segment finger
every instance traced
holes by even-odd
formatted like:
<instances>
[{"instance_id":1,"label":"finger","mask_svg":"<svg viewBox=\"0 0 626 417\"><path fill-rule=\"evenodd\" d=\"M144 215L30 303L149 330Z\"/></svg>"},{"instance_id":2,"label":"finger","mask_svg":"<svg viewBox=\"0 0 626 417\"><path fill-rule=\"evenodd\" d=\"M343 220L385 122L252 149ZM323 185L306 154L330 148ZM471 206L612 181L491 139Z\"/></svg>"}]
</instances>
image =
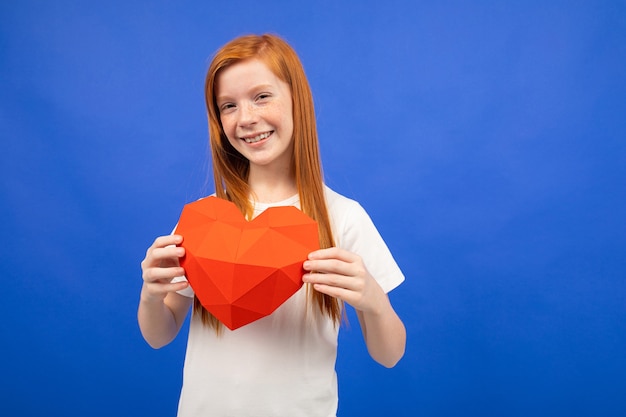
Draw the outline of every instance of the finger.
<instances>
[{"instance_id":1,"label":"finger","mask_svg":"<svg viewBox=\"0 0 626 417\"><path fill-rule=\"evenodd\" d=\"M144 281L149 282L157 282L163 280L169 281L177 277L184 276L186 271L181 267L170 267L166 268L156 267L154 268L148 268L144 270L143 277Z\"/></svg>"},{"instance_id":2,"label":"finger","mask_svg":"<svg viewBox=\"0 0 626 417\"><path fill-rule=\"evenodd\" d=\"M161 248L161 247L153 249L151 253L151 257L156 260L173 259L177 259L183 257L185 254L185 249L181 247L173 246L168 246Z\"/></svg>"},{"instance_id":3,"label":"finger","mask_svg":"<svg viewBox=\"0 0 626 417\"><path fill-rule=\"evenodd\" d=\"M146 257L141 264L143 270L154 267L162 267L179 266L180 258L184 256L185 252L184 248L172 246L169 246L165 248L156 248L151 250L147 253Z\"/></svg>"},{"instance_id":4,"label":"finger","mask_svg":"<svg viewBox=\"0 0 626 417\"><path fill-rule=\"evenodd\" d=\"M174 283L164 284L162 288L167 292L175 292L180 291L188 287L189 283L186 281L181 281Z\"/></svg>"},{"instance_id":5,"label":"finger","mask_svg":"<svg viewBox=\"0 0 626 417\"><path fill-rule=\"evenodd\" d=\"M314 271L323 273L328 274L351 275L355 275L357 271L353 264L340 260L331 258L331 259L309 260L304 262L303 268L308 271Z\"/></svg>"},{"instance_id":6,"label":"finger","mask_svg":"<svg viewBox=\"0 0 626 417\"><path fill-rule=\"evenodd\" d=\"M161 236L156 238L151 247L152 248L162 248L168 246L181 244L183 240L183 236L174 234L172 235Z\"/></svg>"},{"instance_id":7,"label":"finger","mask_svg":"<svg viewBox=\"0 0 626 417\"><path fill-rule=\"evenodd\" d=\"M311 273L303 275L303 281L309 283L322 285L337 288L342 288L351 291L358 291L361 287L360 281L350 276L322 273Z\"/></svg>"},{"instance_id":8,"label":"finger","mask_svg":"<svg viewBox=\"0 0 626 417\"><path fill-rule=\"evenodd\" d=\"M167 236L163 236L156 238L152 245L146 250L146 254L143 263L149 262L152 257L155 250L161 249L167 247L175 247L176 244L182 243L182 236L178 235L169 235Z\"/></svg>"},{"instance_id":9,"label":"finger","mask_svg":"<svg viewBox=\"0 0 626 417\"><path fill-rule=\"evenodd\" d=\"M166 282L162 283L156 282L146 284L151 290L153 292L160 293L164 294L168 292L174 292L179 291L188 287L189 285L188 281L181 281L177 282Z\"/></svg>"},{"instance_id":10,"label":"finger","mask_svg":"<svg viewBox=\"0 0 626 417\"><path fill-rule=\"evenodd\" d=\"M141 268L144 274L148 271L153 269L176 268L181 267L180 262L176 259L172 259L156 260L152 258L146 258L141 264Z\"/></svg>"},{"instance_id":11,"label":"finger","mask_svg":"<svg viewBox=\"0 0 626 417\"><path fill-rule=\"evenodd\" d=\"M163 299L168 293L175 292L183 290L189 286L189 283L186 281L181 281L181 282L161 284L153 283L146 284L145 288L147 293L154 297L158 297L159 299Z\"/></svg>"},{"instance_id":12,"label":"finger","mask_svg":"<svg viewBox=\"0 0 626 417\"><path fill-rule=\"evenodd\" d=\"M322 249L312 252L308 255L308 259L312 260L329 259L336 259L341 260L347 262L352 262L356 260L357 256L349 251L337 247L328 248Z\"/></svg>"},{"instance_id":13,"label":"finger","mask_svg":"<svg viewBox=\"0 0 626 417\"><path fill-rule=\"evenodd\" d=\"M347 289L328 285L322 284L314 284L313 286L315 290L319 292L341 300L348 303L352 305L354 297L354 292Z\"/></svg>"}]
</instances>

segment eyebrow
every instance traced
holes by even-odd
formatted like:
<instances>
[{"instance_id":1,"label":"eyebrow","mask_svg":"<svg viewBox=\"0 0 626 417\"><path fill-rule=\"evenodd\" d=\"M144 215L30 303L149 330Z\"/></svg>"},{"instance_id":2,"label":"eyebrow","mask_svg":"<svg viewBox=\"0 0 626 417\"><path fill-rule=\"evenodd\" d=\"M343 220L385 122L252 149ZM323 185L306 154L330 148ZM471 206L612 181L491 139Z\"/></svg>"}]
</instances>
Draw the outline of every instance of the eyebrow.
<instances>
[{"instance_id":1,"label":"eyebrow","mask_svg":"<svg viewBox=\"0 0 626 417\"><path fill-rule=\"evenodd\" d=\"M254 86L251 90L253 91L267 89L272 89L274 86L270 84L261 84ZM221 103L219 102L231 100L230 96L226 95L219 95L221 96L216 96L216 102Z\"/></svg>"}]
</instances>

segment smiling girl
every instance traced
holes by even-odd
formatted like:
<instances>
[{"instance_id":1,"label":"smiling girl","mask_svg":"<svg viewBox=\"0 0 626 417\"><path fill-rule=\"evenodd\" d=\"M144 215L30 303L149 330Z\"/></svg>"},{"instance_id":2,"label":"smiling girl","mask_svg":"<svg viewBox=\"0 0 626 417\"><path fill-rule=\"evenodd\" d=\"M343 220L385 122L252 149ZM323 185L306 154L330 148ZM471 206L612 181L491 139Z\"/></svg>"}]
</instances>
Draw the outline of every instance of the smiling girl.
<instances>
[{"instance_id":1,"label":"smiling girl","mask_svg":"<svg viewBox=\"0 0 626 417\"><path fill-rule=\"evenodd\" d=\"M270 315L233 331L226 328L199 303L187 281L178 260L185 255L181 235L158 236L142 261L143 283L138 311L138 321L145 340L155 349L170 343L177 335L193 304L178 416L336 416L338 400L335 366L338 334L344 302L354 306L366 344L372 359L387 367L393 367L404 354L406 338L405 327L392 307L387 294L405 279L366 211L357 203L331 190L323 182L313 103L309 85L298 56L285 41L274 35L240 37L228 43L217 52L208 70L205 89L216 196L233 202L249 220L270 207L294 205L318 222L321 249L310 254L304 264L303 287Z\"/></svg>"}]
</instances>

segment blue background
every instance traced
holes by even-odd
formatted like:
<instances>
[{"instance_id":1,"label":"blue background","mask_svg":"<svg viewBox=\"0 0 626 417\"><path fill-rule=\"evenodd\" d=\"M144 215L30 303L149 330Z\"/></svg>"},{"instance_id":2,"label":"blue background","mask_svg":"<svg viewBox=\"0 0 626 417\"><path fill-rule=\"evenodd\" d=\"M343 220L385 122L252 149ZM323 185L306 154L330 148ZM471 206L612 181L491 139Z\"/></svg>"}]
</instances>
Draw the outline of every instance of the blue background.
<instances>
[{"instance_id":1,"label":"blue background","mask_svg":"<svg viewBox=\"0 0 626 417\"><path fill-rule=\"evenodd\" d=\"M300 53L314 93L326 180L331 187L360 201L376 223L408 279L390 297L409 330L406 357L389 371L369 360L352 310L350 326L341 331L338 364L341 416L590 416L625 416L626 412L626 5L625 1L338 1L296 2L122 1L94 2L3 1L0 7L0 132L2 301L0 305L0 414L8 416L173 416L177 406L187 328L173 344L154 352L142 339L135 320L141 281L140 262L154 237L170 232L184 204L212 191L203 93L204 74L213 51L232 38L245 33L278 32Z\"/></svg>"}]
</instances>

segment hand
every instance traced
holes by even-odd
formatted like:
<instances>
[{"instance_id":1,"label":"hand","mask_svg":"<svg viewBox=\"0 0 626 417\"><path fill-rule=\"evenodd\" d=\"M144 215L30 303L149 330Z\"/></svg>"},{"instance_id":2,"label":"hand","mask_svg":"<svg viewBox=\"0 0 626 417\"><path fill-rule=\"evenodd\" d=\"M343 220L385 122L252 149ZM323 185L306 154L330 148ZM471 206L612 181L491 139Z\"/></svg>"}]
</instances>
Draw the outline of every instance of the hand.
<instances>
[{"instance_id":1,"label":"hand","mask_svg":"<svg viewBox=\"0 0 626 417\"><path fill-rule=\"evenodd\" d=\"M367 270L362 260L358 255L339 248L330 248L316 251L309 254L308 260L304 262L303 267L308 273L303 275L303 282L312 283L315 289L320 292L340 299L352 305L356 310L369 353L379 363L387 367L393 367L403 355L406 343L406 329L390 304L389 299L380 286Z\"/></svg>"},{"instance_id":2,"label":"hand","mask_svg":"<svg viewBox=\"0 0 626 417\"><path fill-rule=\"evenodd\" d=\"M304 263L303 268L309 272L303 275L303 282L312 284L317 291L341 299L360 311L376 313L382 309L387 299L386 294L367 270L361 258L355 254L339 248L329 248L312 252Z\"/></svg>"},{"instance_id":3,"label":"hand","mask_svg":"<svg viewBox=\"0 0 626 417\"><path fill-rule=\"evenodd\" d=\"M185 271L180 265L180 258L184 256L185 252L184 248L175 246L183 242L182 236L178 235L159 236L148 249L145 257L141 264L144 284L142 290L142 296L146 301L159 300L164 300L168 293L179 291L185 288L189 285L186 281L174 283L170 283L173 278L184 275Z\"/></svg>"}]
</instances>

